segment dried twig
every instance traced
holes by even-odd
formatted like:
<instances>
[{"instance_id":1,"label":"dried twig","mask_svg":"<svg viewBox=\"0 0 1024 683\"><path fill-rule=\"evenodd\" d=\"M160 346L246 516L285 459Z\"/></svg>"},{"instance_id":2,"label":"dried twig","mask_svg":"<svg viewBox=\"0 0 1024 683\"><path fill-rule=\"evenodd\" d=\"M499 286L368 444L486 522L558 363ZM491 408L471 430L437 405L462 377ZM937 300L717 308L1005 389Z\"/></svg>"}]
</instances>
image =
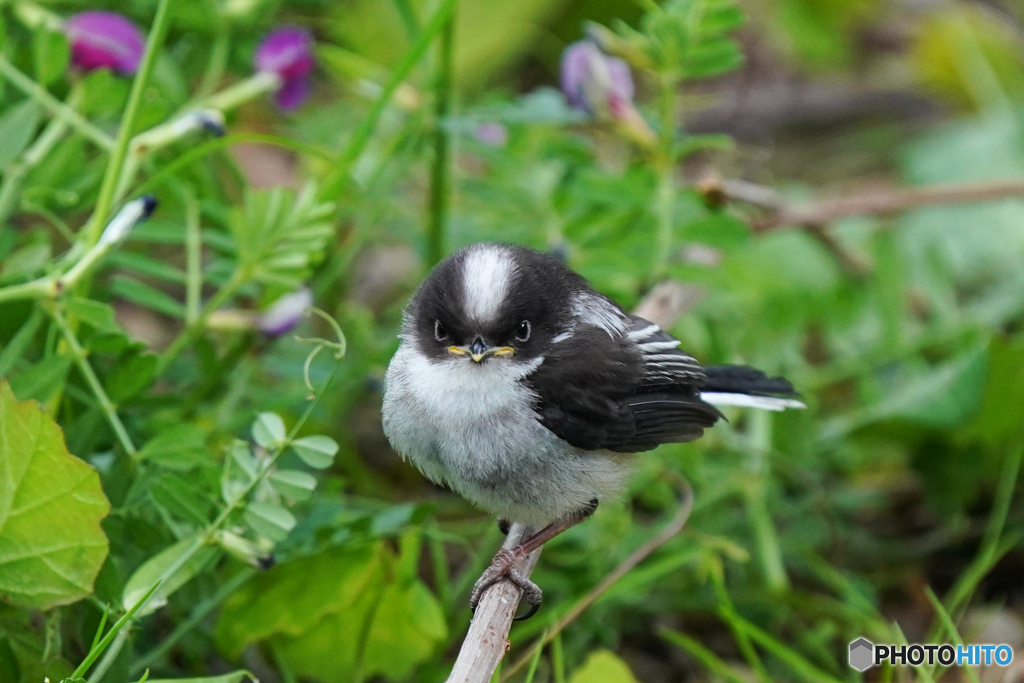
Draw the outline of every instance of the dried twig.
<instances>
[{"instance_id":1,"label":"dried twig","mask_svg":"<svg viewBox=\"0 0 1024 683\"><path fill-rule=\"evenodd\" d=\"M454 666L446 683L486 683L490 681L496 668L508 646L507 637L521 597L522 591L509 580L502 580L485 592L478 605ZM511 550L537 530L515 522L510 529L502 548ZM530 576L542 549L538 549L515 565L525 578Z\"/></svg>"},{"instance_id":2,"label":"dried twig","mask_svg":"<svg viewBox=\"0 0 1024 683\"><path fill-rule=\"evenodd\" d=\"M700 182L698 188L709 202L739 201L767 210L767 215L753 222L754 231L763 232L789 227L824 226L849 216L888 214L928 206L983 202L1024 196L1024 179L1009 179L967 183L936 184L922 187L879 190L843 198L798 205L789 205L772 190L744 181L710 178Z\"/></svg>"}]
</instances>

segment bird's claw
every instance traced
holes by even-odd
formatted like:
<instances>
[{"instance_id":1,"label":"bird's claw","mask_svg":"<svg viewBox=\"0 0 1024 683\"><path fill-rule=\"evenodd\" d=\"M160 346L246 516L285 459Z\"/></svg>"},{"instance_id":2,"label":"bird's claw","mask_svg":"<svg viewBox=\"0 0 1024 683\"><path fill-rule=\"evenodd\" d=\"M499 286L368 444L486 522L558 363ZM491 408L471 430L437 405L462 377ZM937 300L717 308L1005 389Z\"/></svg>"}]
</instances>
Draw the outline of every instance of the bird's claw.
<instances>
[{"instance_id":1,"label":"bird's claw","mask_svg":"<svg viewBox=\"0 0 1024 683\"><path fill-rule=\"evenodd\" d=\"M526 614L515 618L515 620L524 620L529 618L537 612L542 601L542 591L537 585L515 568L515 563L525 555L517 549L512 551L503 549L498 552L489 567L484 572L474 585L470 598L470 607L474 612L483 595L489 588L506 577L523 591L523 597L530 606Z\"/></svg>"}]
</instances>

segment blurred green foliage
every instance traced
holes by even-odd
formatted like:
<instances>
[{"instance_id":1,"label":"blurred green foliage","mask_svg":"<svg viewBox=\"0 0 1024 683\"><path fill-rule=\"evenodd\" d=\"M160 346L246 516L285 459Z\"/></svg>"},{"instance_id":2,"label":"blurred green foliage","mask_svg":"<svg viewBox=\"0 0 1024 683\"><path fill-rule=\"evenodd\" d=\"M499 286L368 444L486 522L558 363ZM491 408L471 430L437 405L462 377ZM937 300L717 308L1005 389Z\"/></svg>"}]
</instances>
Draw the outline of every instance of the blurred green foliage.
<instances>
[{"instance_id":1,"label":"blurred green foliage","mask_svg":"<svg viewBox=\"0 0 1024 683\"><path fill-rule=\"evenodd\" d=\"M676 512L678 479L689 480L697 496L688 526L633 569L510 676L515 681L860 680L846 662L847 643L860 636L886 643L979 641L988 609L1019 625L1024 611L1024 513L1018 484L1024 421L1024 205L1014 198L846 217L816 231L793 226L757 232L760 210L716 199L699 180L714 172L768 185L784 204L898 188L1024 178L1020 6L964 2L921 7L870 0L491 2L259 0L105 3L147 28L165 6L167 34L135 100L128 77L73 69L59 18L95 5L0 3L0 378L0 681L138 681L147 669L158 679L236 683L252 674L263 681L433 681L445 678L469 620L467 592L501 540L492 520L429 484L391 452L379 429L380 388L405 301L430 266L427 255L482 240L504 240L553 251L629 309L662 281L684 282L694 301L670 329L702 363L745 362L793 379L810 409L771 416L737 411L696 444L665 446L638 459L628 495L547 546L534 576L546 592L542 612L514 628L504 670ZM561 49L586 34L632 65L637 119L595 118L570 108L555 87ZM277 112L250 64L262 35L283 22L313 30L319 62L312 99L294 113ZM128 147L129 164L112 164L119 130L145 132L203 104L228 115L227 137L191 130L149 148ZM159 211L108 252L87 237L98 204L119 205L145 191L160 197ZM259 329L268 306L304 284L321 312L279 339ZM451 74L440 49L448 8L455 10ZM65 291L56 286L91 252L100 259ZM925 668L904 672L925 681L961 673ZM101 532L85 516L110 504ZM930 589L961 632L950 633ZM454 103L450 115L436 116L443 97Z\"/></svg>"}]
</instances>

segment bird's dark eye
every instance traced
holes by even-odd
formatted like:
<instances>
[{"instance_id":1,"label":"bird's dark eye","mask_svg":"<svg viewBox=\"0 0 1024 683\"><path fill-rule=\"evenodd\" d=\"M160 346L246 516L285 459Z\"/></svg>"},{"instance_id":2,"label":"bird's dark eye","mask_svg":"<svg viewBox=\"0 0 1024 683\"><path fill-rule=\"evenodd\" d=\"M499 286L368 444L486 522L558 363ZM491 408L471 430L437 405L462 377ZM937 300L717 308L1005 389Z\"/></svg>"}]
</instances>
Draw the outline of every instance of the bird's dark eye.
<instances>
[{"instance_id":1,"label":"bird's dark eye","mask_svg":"<svg viewBox=\"0 0 1024 683\"><path fill-rule=\"evenodd\" d=\"M523 320L519 325L516 331L515 337L518 342L525 342L529 340L531 332L531 325L529 321Z\"/></svg>"},{"instance_id":2,"label":"bird's dark eye","mask_svg":"<svg viewBox=\"0 0 1024 683\"><path fill-rule=\"evenodd\" d=\"M435 339L439 342L443 342L447 341L449 337L449 333L439 320L435 320L434 329L434 333Z\"/></svg>"}]
</instances>

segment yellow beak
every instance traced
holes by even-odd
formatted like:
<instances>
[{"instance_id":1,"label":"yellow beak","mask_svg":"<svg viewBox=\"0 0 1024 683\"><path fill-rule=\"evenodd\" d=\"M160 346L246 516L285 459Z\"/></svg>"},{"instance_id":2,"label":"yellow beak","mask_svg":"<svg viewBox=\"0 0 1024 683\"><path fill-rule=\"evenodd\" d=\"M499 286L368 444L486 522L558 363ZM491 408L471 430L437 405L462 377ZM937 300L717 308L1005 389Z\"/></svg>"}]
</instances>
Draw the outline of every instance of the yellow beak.
<instances>
[{"instance_id":1,"label":"yellow beak","mask_svg":"<svg viewBox=\"0 0 1024 683\"><path fill-rule=\"evenodd\" d=\"M466 346L449 346L448 353L452 355L464 356L468 356L475 362L479 363L489 356L494 356L498 357L507 356L512 356L514 353L514 349L508 346L498 347L488 347L481 351L475 351Z\"/></svg>"}]
</instances>

